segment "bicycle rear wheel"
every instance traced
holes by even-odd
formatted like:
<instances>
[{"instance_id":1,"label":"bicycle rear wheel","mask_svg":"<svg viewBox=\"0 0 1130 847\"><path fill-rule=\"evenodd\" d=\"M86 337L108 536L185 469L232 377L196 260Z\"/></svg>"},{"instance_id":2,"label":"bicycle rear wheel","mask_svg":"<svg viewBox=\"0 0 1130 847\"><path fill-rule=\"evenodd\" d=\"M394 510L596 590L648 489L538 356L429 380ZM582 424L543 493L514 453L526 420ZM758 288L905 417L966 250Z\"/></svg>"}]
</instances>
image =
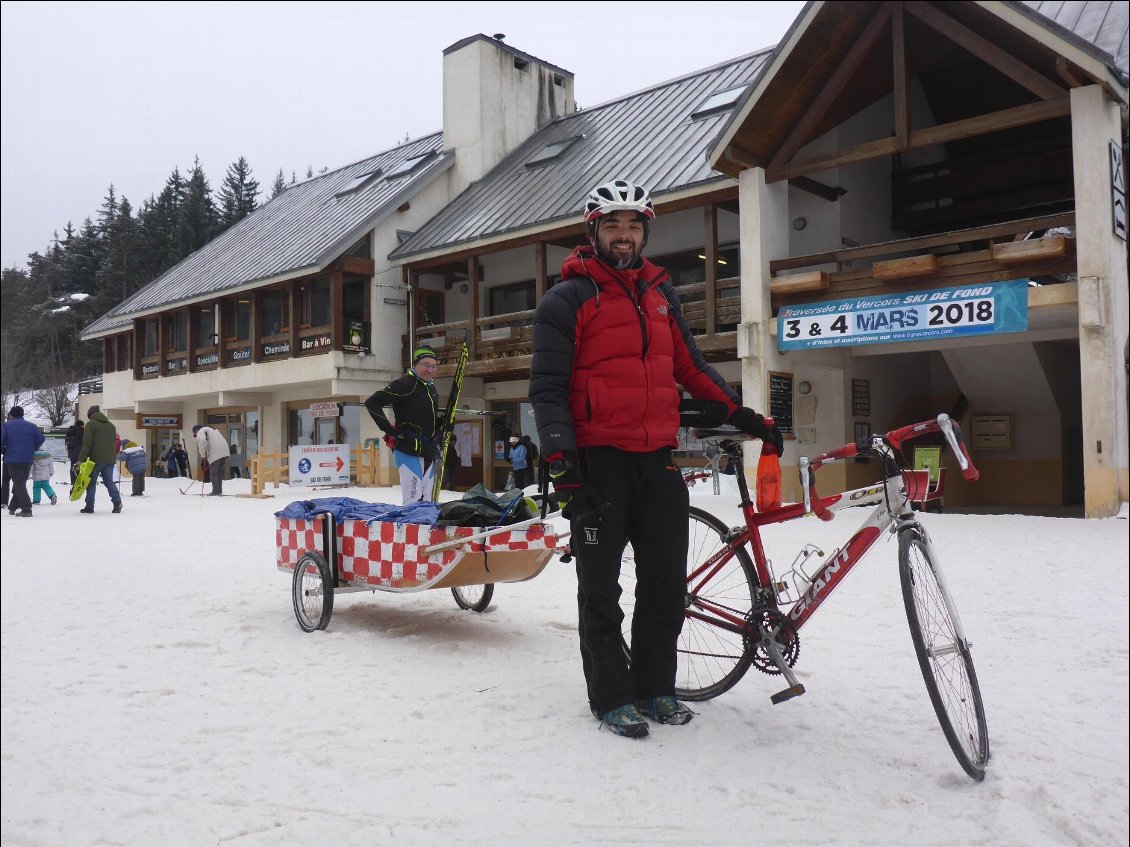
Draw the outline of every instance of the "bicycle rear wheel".
<instances>
[{"instance_id":1,"label":"bicycle rear wheel","mask_svg":"<svg viewBox=\"0 0 1130 847\"><path fill-rule=\"evenodd\" d=\"M975 780L982 780L990 753L986 720L980 691L968 643L959 636L959 628L951 611L954 607L942 580L931 549L916 532L903 532L899 539L899 563L905 608L917 658L936 714L949 745L964 770Z\"/></svg>"},{"instance_id":2,"label":"bicycle rear wheel","mask_svg":"<svg viewBox=\"0 0 1130 847\"><path fill-rule=\"evenodd\" d=\"M676 697L689 701L702 701L718 696L731 688L748 670L753 654L746 649L745 634L687 615L677 645ZM693 593L688 589L685 604L687 611L705 612L708 607L721 607L732 617L748 622L753 606L757 582L753 563L744 548L739 548L732 559L704 584L695 583ZM726 545L723 538L729 530L719 519L697 507L690 507L687 565L688 575ZM628 544L622 558L620 583L623 589L621 603L624 613L622 632L629 657L636 582L635 560L632 547Z\"/></svg>"}]
</instances>

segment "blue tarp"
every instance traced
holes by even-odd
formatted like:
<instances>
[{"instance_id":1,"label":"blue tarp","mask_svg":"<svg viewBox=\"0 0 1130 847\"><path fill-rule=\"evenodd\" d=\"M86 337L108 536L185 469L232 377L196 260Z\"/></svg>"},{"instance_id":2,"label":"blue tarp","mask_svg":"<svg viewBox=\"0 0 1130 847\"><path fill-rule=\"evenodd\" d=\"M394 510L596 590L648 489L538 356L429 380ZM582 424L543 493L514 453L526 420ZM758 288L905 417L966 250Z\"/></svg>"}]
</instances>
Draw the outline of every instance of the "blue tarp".
<instances>
[{"instance_id":1,"label":"blue tarp","mask_svg":"<svg viewBox=\"0 0 1130 847\"><path fill-rule=\"evenodd\" d=\"M369 523L376 521L390 521L400 524L408 523L434 525L440 511L436 504L429 502L420 502L408 505L397 505L382 503L373 503L345 497L293 501L274 515L278 518L297 519L310 519L320 514L331 514L337 522L348 520L363 520Z\"/></svg>"}]
</instances>

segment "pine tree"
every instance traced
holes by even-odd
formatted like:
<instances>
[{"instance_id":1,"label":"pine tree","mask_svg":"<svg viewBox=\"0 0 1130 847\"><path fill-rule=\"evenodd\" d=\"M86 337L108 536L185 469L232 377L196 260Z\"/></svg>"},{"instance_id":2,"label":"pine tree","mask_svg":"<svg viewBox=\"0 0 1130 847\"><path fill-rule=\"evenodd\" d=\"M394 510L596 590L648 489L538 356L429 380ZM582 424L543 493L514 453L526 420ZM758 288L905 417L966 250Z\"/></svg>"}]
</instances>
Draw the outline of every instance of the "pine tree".
<instances>
[{"instance_id":1,"label":"pine tree","mask_svg":"<svg viewBox=\"0 0 1130 847\"><path fill-rule=\"evenodd\" d=\"M273 182L270 200L273 200L286 190L285 176L281 167L277 173Z\"/></svg>"},{"instance_id":2,"label":"pine tree","mask_svg":"<svg viewBox=\"0 0 1130 847\"><path fill-rule=\"evenodd\" d=\"M257 207L259 184L251 175L251 169L245 158L241 156L236 162L230 165L220 191L221 210L220 215L220 230L225 230L253 212Z\"/></svg>"},{"instance_id":3,"label":"pine tree","mask_svg":"<svg viewBox=\"0 0 1130 847\"><path fill-rule=\"evenodd\" d=\"M209 242L216 232L217 217L210 186L197 156L192 170L188 178L185 194L178 221L177 240L181 258L194 252Z\"/></svg>"}]
</instances>

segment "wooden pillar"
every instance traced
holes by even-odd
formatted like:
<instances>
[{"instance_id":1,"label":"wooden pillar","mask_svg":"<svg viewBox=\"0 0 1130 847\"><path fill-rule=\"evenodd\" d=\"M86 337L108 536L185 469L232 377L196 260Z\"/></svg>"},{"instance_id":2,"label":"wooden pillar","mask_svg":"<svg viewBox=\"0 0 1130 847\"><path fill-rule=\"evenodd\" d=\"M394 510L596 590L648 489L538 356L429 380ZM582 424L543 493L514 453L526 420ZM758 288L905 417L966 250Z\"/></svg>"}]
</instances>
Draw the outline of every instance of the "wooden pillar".
<instances>
[{"instance_id":1,"label":"wooden pillar","mask_svg":"<svg viewBox=\"0 0 1130 847\"><path fill-rule=\"evenodd\" d=\"M468 315L467 341L470 360L475 360L477 353L477 336L476 331L479 313L479 267L477 256L471 256L468 260L469 302Z\"/></svg>"},{"instance_id":2,"label":"wooden pillar","mask_svg":"<svg viewBox=\"0 0 1130 847\"><path fill-rule=\"evenodd\" d=\"M225 321L228 311L233 310L237 301L233 300L219 300L215 306L215 344L217 352L217 367L221 369L226 367L227 343Z\"/></svg>"},{"instance_id":3,"label":"wooden pillar","mask_svg":"<svg viewBox=\"0 0 1130 847\"><path fill-rule=\"evenodd\" d=\"M188 329L187 352L187 372L192 373L196 371L196 351L199 341L198 319L196 317L196 313L199 307L193 306L188 308L188 318L189 324Z\"/></svg>"},{"instance_id":4,"label":"wooden pillar","mask_svg":"<svg viewBox=\"0 0 1130 847\"><path fill-rule=\"evenodd\" d=\"M159 377L164 377L166 373L167 347L171 340L165 337L170 334L168 327L170 314L164 313L158 316L158 352L159 358L158 363L159 373Z\"/></svg>"},{"instance_id":5,"label":"wooden pillar","mask_svg":"<svg viewBox=\"0 0 1130 847\"><path fill-rule=\"evenodd\" d=\"M905 35L905 25L903 3L897 3L892 10L893 89L895 128L895 135L899 150L907 148L910 128L910 111L907 93L908 87L908 78Z\"/></svg>"},{"instance_id":6,"label":"wooden pillar","mask_svg":"<svg viewBox=\"0 0 1130 847\"><path fill-rule=\"evenodd\" d=\"M705 335L709 337L714 335L716 331L716 310L715 305L717 289L717 210L715 204L709 202L704 208L705 273L704 307L705 315Z\"/></svg>"},{"instance_id":7,"label":"wooden pillar","mask_svg":"<svg viewBox=\"0 0 1130 847\"><path fill-rule=\"evenodd\" d=\"M143 319L134 319L133 324L133 333L134 349L138 353L132 357L132 368L135 381L141 379L141 361L144 351L144 327Z\"/></svg>"},{"instance_id":8,"label":"wooden pillar","mask_svg":"<svg viewBox=\"0 0 1130 847\"><path fill-rule=\"evenodd\" d=\"M261 294L258 290L251 292L251 359L252 363L260 363L262 359L261 351L262 325L260 308L261 302Z\"/></svg>"},{"instance_id":9,"label":"wooden pillar","mask_svg":"<svg viewBox=\"0 0 1130 847\"><path fill-rule=\"evenodd\" d=\"M547 289L547 247L545 242L539 240L535 245L535 305L540 302Z\"/></svg>"},{"instance_id":10,"label":"wooden pillar","mask_svg":"<svg viewBox=\"0 0 1130 847\"><path fill-rule=\"evenodd\" d=\"M332 350L340 350L343 345L344 334L343 295L344 274L339 268L332 272L330 282L330 301L332 345Z\"/></svg>"},{"instance_id":11,"label":"wooden pillar","mask_svg":"<svg viewBox=\"0 0 1130 847\"><path fill-rule=\"evenodd\" d=\"M289 325L289 357L293 358L298 350L298 326L300 318L300 301L299 296L300 280L293 280L288 284L290 317Z\"/></svg>"}]
</instances>

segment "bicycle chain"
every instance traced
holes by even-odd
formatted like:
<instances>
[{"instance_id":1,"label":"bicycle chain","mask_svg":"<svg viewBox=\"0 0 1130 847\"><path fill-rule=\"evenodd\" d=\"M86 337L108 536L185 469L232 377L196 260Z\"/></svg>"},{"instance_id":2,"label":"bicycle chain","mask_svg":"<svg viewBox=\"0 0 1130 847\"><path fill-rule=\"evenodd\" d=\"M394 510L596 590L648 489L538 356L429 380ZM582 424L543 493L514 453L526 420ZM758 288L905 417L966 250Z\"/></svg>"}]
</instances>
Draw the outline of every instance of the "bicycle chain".
<instances>
[{"instance_id":1,"label":"bicycle chain","mask_svg":"<svg viewBox=\"0 0 1130 847\"><path fill-rule=\"evenodd\" d=\"M751 664L759 671L768 675L781 675L781 671L774 662L761 642L753 640L752 636L755 632L760 640L763 628L772 631L785 664L790 668L794 667L799 656L799 635L795 627L787 617L777 610L766 607L760 607L750 611L746 616L747 625L744 640L744 649L752 654Z\"/></svg>"}]
</instances>

